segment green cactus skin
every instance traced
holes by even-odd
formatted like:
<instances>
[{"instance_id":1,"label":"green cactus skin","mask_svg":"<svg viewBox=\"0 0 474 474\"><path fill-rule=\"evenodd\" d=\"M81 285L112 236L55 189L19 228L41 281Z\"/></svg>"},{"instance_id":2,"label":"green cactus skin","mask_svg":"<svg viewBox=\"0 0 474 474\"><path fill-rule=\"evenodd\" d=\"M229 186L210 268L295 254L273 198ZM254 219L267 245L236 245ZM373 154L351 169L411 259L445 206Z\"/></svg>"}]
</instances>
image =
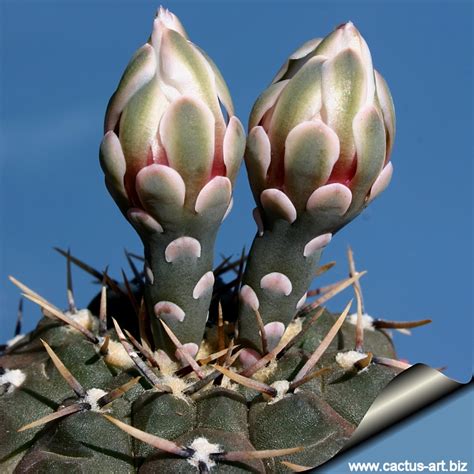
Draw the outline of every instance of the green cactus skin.
<instances>
[{"instance_id":1,"label":"green cactus skin","mask_svg":"<svg viewBox=\"0 0 474 474\"><path fill-rule=\"evenodd\" d=\"M281 461L287 461L306 466L318 465L334 456L346 442L379 392L401 370L372 363L365 369L355 374L340 367L335 359L337 354L354 348L355 326L346 321L315 368L331 369L276 401L250 389L233 383L227 388L219 386L219 381L189 396L158 392L143 379L106 407L106 414L146 432L188 447L198 438L202 438L226 451L246 451L305 447L301 452L281 457L235 461L216 461L210 472L235 473L276 473L289 471ZM96 387L107 392L133 379L138 374L133 366L123 369L111 365L111 359L98 352L99 345L87 340L76 330L50 319L43 319L36 328L0 357L0 366L7 370L21 370L27 377L17 389L5 384L0 391L0 415L4 423L0 436L0 470L5 473L62 472L66 471L99 473L105 470L118 473L149 472L171 473L207 472L207 466L193 467L188 460L160 451L132 437L106 420L100 412L86 409L28 430L17 432L19 428L57 410L61 406L73 404L77 399L44 350L41 341L46 341L86 391ZM280 380L292 380L313 351L318 347L338 317L325 311L298 342L281 356L272 370L262 380L269 385ZM366 329L364 349L380 356L396 358L390 336L381 330ZM94 317L89 327L97 335L98 321ZM113 340L118 338L112 329L108 334Z\"/></svg>"},{"instance_id":2,"label":"green cactus skin","mask_svg":"<svg viewBox=\"0 0 474 474\"><path fill-rule=\"evenodd\" d=\"M256 296L258 303L258 308L254 306L252 299L242 298L239 315L239 340L263 353L261 337L256 329L256 317L255 312L257 308L265 325L275 322L282 323L280 337L304 301L306 292L315 276L322 250L318 249L308 256L304 255L305 246L316 235L324 235L323 231L314 233L314 226L308 226L309 215L306 219L302 219L292 224L282 219L274 220L270 229L264 231L263 235L257 235L250 250L249 257L243 280L243 288L249 288ZM276 284L263 287L262 283L267 275L283 275L287 279L289 294L285 294L285 287L278 288ZM288 245L291 241L291 252ZM277 336L275 343L279 340Z\"/></svg>"},{"instance_id":3,"label":"green cactus skin","mask_svg":"<svg viewBox=\"0 0 474 474\"><path fill-rule=\"evenodd\" d=\"M151 236L145 242L145 269L146 281L144 294L153 333L156 347L163 349L171 356L177 350L163 329L160 319L164 321L183 344L188 344L192 356L196 355L206 322L213 289L214 277L212 272L215 237L226 208L225 204L218 209L213 209L212 215L194 215L183 210L183 224L176 233L172 231ZM185 250L170 259L168 250L177 243L178 248L181 241L188 245L189 250ZM162 314L157 314L157 304L163 304ZM190 229L184 236L181 229ZM167 302L172 303L171 308L167 308Z\"/></svg>"}]
</instances>

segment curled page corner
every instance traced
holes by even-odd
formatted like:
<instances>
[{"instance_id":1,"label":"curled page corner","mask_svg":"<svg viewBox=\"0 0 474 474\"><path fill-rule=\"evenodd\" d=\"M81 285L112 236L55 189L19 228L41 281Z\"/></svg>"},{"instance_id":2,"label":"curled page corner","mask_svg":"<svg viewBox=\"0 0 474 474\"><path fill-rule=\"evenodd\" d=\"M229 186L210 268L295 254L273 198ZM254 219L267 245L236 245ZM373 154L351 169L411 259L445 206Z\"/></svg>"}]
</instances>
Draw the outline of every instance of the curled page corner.
<instances>
[{"instance_id":1,"label":"curled page corner","mask_svg":"<svg viewBox=\"0 0 474 474\"><path fill-rule=\"evenodd\" d=\"M341 453L359 444L363 441L373 436L408 417L423 408L428 406L463 386L464 385L449 378L437 370L422 364L416 364L398 375L385 387L375 400L348 442L341 451Z\"/></svg>"},{"instance_id":2,"label":"curled page corner","mask_svg":"<svg viewBox=\"0 0 474 474\"><path fill-rule=\"evenodd\" d=\"M412 366L398 375L381 391L348 441L336 456L321 465L311 469L317 471L321 468L327 467L330 462L363 442L428 406L472 382L464 384L451 379L437 370L420 363Z\"/></svg>"}]
</instances>

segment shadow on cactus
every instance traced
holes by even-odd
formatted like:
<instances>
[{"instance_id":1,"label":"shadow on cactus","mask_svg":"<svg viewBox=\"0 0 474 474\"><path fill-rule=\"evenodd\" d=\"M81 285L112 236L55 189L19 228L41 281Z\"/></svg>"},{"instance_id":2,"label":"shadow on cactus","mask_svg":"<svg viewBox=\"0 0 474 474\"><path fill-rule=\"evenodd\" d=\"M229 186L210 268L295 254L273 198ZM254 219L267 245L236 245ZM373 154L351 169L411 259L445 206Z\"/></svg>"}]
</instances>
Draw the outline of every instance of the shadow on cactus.
<instances>
[{"instance_id":1,"label":"shadow on cactus","mask_svg":"<svg viewBox=\"0 0 474 474\"><path fill-rule=\"evenodd\" d=\"M22 303L15 337L4 346L0 361L0 410L4 424L0 434L0 464L3 472L202 472L299 472L324 463L342 449L380 391L410 364L397 360L388 328L406 331L430 321L394 322L372 319L364 311L360 281L365 272L357 272L351 250L348 254L349 278L308 292L313 279L335 264L319 265L320 254L336 232L358 215L388 184L393 169L389 159L394 138L395 118L390 92L383 78L374 70L367 45L351 22L341 26L323 40L311 40L293 53L252 108L247 142L222 76L210 58L191 42L176 16L160 8L149 40L132 58L107 109L100 159L108 190L143 242L144 257L126 253L133 277L119 281L58 248L66 258L68 307L65 312L11 276L25 298L39 305L44 317L33 332L21 336ZM258 228L250 253L235 260L227 258L213 270L213 248L218 228L232 206L232 188L244 154L248 175L257 206L254 213ZM77 309L72 288L72 264L93 275L103 288L86 309ZM356 309L351 313L351 301L340 314L332 314L323 307L330 298L349 287L355 291Z\"/></svg>"}]
</instances>

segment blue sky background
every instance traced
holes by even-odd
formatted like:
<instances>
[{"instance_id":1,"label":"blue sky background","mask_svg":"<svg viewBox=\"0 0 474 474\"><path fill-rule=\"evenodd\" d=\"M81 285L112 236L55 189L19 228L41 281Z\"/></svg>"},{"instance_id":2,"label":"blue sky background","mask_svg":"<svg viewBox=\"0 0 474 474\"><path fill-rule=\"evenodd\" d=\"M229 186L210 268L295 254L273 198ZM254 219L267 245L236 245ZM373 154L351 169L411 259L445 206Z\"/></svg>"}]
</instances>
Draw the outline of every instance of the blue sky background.
<instances>
[{"instance_id":1,"label":"blue sky background","mask_svg":"<svg viewBox=\"0 0 474 474\"><path fill-rule=\"evenodd\" d=\"M362 281L367 311L375 317L398 320L433 318L433 325L416 329L411 337L395 334L400 357L438 367L447 365L446 375L466 382L472 374L472 343L473 289L472 268L473 50L472 3L468 1L422 2L363 2L353 1L286 1L168 2L164 5L179 15L192 40L206 50L222 71L232 94L238 115L245 124L254 101L292 50L308 39L325 35L340 23L351 19L369 42L375 66L389 82L395 101L398 127L393 159L395 173L391 186L363 215L340 232L326 250L322 261L338 260L338 265L319 282L325 284L347 276L345 253L349 244L353 247L358 267L369 271ZM19 293L6 277L11 273L59 306L66 306L64 258L53 252L52 246L70 247L74 254L102 270L107 264L116 278L125 262L123 248L141 253L139 238L122 217L106 191L97 158L106 104L133 52L148 39L157 2L31 2L3 0L0 9L1 50L0 265L0 340L12 337ZM222 227L215 253L238 254L244 244L249 248L255 230L251 215L253 203L243 168L236 189L234 210ZM74 272L77 301L85 306L96 290L89 276L78 270ZM25 304L25 330L33 328L40 310L32 304ZM352 295L349 290L328 305L339 311Z\"/></svg>"}]
</instances>

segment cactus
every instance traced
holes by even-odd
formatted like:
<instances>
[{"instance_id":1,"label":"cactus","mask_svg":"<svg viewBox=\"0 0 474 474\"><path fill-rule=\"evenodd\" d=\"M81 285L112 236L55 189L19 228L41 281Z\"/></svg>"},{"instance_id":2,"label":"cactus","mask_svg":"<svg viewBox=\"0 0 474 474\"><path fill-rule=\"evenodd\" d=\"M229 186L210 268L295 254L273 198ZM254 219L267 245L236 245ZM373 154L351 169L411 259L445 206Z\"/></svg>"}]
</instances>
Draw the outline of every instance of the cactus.
<instances>
[{"instance_id":1,"label":"cactus","mask_svg":"<svg viewBox=\"0 0 474 474\"><path fill-rule=\"evenodd\" d=\"M314 276L330 269L332 264L318 266L320 253L330 236L356 216L387 185L392 169L388 159L394 136L394 111L386 83L372 68L370 54L363 39L351 24L341 26L324 40L311 41L294 53L253 108L245 161L258 208L256 214L260 227L250 254L235 261L225 260L213 270L213 247L217 229L231 206L232 188L245 148L245 134L233 111L229 93L215 64L189 39L176 15L160 8L149 41L133 56L108 107L100 158L108 190L143 242L145 258L126 253L134 277L119 281L58 248L66 258L68 309L63 310L11 276L25 298L40 306L43 317L34 331L20 335L22 302L15 337L4 346L0 359L0 470L7 473L49 472L184 473L192 472L259 473L299 472L324 463L343 447L382 388L410 364L398 360L387 328L412 328L430 321L394 322L373 319L364 312L360 279L366 273L357 271L351 250L348 254L350 277L325 288L307 291ZM72 287L72 264L92 274L102 286L86 310L77 308ZM357 311L349 315L352 301L337 315L323 307L329 299L350 286L355 290ZM226 283L229 271L239 275ZM305 303L302 295L319 298ZM144 263L143 271L137 270L137 259Z\"/></svg>"}]
</instances>

